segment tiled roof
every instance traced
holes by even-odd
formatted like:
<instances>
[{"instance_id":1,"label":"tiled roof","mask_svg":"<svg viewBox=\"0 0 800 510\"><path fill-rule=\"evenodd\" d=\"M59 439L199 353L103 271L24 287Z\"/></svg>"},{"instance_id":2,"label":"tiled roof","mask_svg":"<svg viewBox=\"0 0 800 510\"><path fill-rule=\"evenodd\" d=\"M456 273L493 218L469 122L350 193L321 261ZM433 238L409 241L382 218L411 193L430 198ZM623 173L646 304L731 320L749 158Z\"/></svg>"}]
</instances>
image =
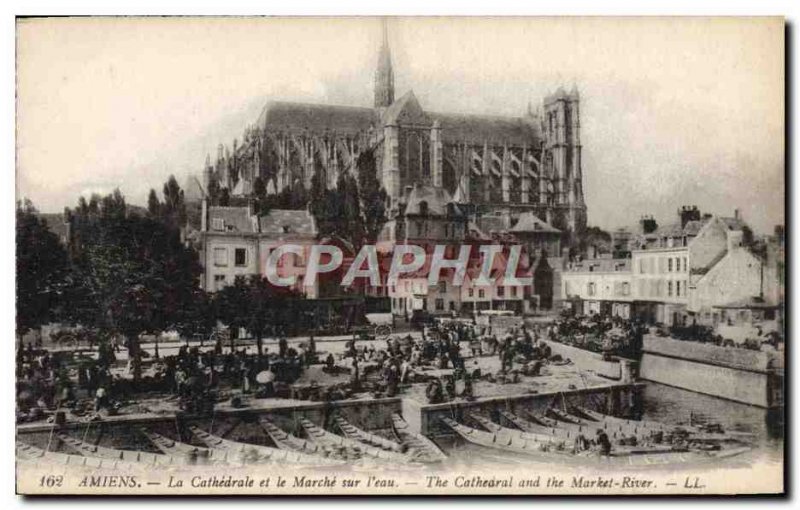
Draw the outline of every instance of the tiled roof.
<instances>
[{"instance_id":1,"label":"tiled roof","mask_svg":"<svg viewBox=\"0 0 800 510\"><path fill-rule=\"evenodd\" d=\"M382 119L383 125L413 124L426 126L431 124L431 120L425 112L421 108L413 92L409 91L387 108L383 115Z\"/></svg>"},{"instance_id":2,"label":"tiled roof","mask_svg":"<svg viewBox=\"0 0 800 510\"><path fill-rule=\"evenodd\" d=\"M522 214L521 214L517 223L514 227L510 229L510 232L543 232L560 233L560 231L537 217L531 212L527 212Z\"/></svg>"},{"instance_id":3,"label":"tiled roof","mask_svg":"<svg viewBox=\"0 0 800 510\"><path fill-rule=\"evenodd\" d=\"M340 134L354 134L366 131L372 126L379 124L377 111L371 108L283 102L271 102L266 105L259 118L258 124L268 129L280 129L292 131L306 131L318 133L330 132Z\"/></svg>"},{"instance_id":4,"label":"tiled roof","mask_svg":"<svg viewBox=\"0 0 800 510\"><path fill-rule=\"evenodd\" d=\"M704 221L698 220L694 220L687 222L683 229L684 234L688 236L696 236L699 232L705 223Z\"/></svg>"},{"instance_id":5,"label":"tiled roof","mask_svg":"<svg viewBox=\"0 0 800 510\"><path fill-rule=\"evenodd\" d=\"M730 230L742 230L746 225L746 223L740 219L736 218L728 217L719 217L719 220Z\"/></svg>"},{"instance_id":6,"label":"tiled roof","mask_svg":"<svg viewBox=\"0 0 800 510\"><path fill-rule=\"evenodd\" d=\"M609 258L597 258L593 259L587 259L573 263L572 270L578 272L588 272L590 266L593 267L593 272L626 272L631 270L631 259L627 258L619 258L615 259Z\"/></svg>"},{"instance_id":7,"label":"tiled roof","mask_svg":"<svg viewBox=\"0 0 800 510\"><path fill-rule=\"evenodd\" d=\"M478 142L483 143L485 139L492 143L508 143L512 145L526 145L531 146L541 138L537 125L519 117L505 117L484 115L437 113L429 112L428 115L434 120L438 120L442 129L442 137L445 142Z\"/></svg>"},{"instance_id":8,"label":"tiled roof","mask_svg":"<svg viewBox=\"0 0 800 510\"><path fill-rule=\"evenodd\" d=\"M208 208L208 226L210 231L238 232L243 233L255 233L255 227L248 207L231 207L213 206ZM215 228L217 224L214 219L219 219L223 220L222 230Z\"/></svg>"},{"instance_id":9,"label":"tiled roof","mask_svg":"<svg viewBox=\"0 0 800 510\"><path fill-rule=\"evenodd\" d=\"M261 233L282 234L295 234L316 235L316 227L313 220L313 217L308 210L290 210L272 209L267 215L259 217L259 222Z\"/></svg>"}]
</instances>

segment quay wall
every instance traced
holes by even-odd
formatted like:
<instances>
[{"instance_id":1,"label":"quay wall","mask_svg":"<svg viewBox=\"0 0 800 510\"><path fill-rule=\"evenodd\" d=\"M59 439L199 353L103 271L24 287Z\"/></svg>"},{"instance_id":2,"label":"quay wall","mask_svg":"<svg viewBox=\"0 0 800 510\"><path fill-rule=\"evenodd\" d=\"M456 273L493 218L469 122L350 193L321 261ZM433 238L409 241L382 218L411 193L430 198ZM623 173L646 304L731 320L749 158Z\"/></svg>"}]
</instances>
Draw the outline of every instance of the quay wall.
<instances>
[{"instance_id":1,"label":"quay wall","mask_svg":"<svg viewBox=\"0 0 800 510\"><path fill-rule=\"evenodd\" d=\"M327 428L333 415L338 413L354 425L371 431L391 428L391 413L401 412L401 398L394 397L365 400L353 400L332 402L290 401L277 401L275 406L254 405L243 409L222 408L216 411L212 417L186 416L172 413L160 415L149 414L112 416L101 422L70 422L60 427L55 427L51 424L22 424L17 427L17 437L27 443L54 451L70 452L60 444L57 433L61 432L84 441L119 449L144 450L152 449L148 439L136 430L140 427L188 443L203 446L193 436L189 427L193 426L227 439L259 445L271 445L259 422L260 416L265 416L285 431L301 435L299 418L304 417L319 425Z\"/></svg>"},{"instance_id":2,"label":"quay wall","mask_svg":"<svg viewBox=\"0 0 800 510\"><path fill-rule=\"evenodd\" d=\"M771 353L683 341L645 335L640 370L640 375L642 379L761 407L771 407L769 387L769 362L772 357Z\"/></svg>"},{"instance_id":3,"label":"quay wall","mask_svg":"<svg viewBox=\"0 0 800 510\"><path fill-rule=\"evenodd\" d=\"M610 361L604 360L601 354L582 349L557 342L551 341L545 341L551 348L553 354L559 354L565 359L569 358L582 370L592 371L606 378L617 380L621 379L621 371L619 361L615 360Z\"/></svg>"}]
</instances>

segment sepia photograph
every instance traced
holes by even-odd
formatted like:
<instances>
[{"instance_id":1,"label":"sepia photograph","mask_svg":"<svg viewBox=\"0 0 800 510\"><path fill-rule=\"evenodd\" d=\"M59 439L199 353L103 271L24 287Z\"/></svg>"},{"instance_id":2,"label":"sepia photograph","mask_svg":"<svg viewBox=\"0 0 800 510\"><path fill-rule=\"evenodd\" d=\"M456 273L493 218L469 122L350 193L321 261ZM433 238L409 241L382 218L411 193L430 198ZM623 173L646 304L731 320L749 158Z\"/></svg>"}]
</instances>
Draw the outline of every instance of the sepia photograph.
<instances>
[{"instance_id":1,"label":"sepia photograph","mask_svg":"<svg viewBox=\"0 0 800 510\"><path fill-rule=\"evenodd\" d=\"M786 21L781 17L230 17L16 17L15 186L16 326L14 348L16 493L24 495L412 495L691 496L785 494L786 234Z\"/></svg>"}]
</instances>

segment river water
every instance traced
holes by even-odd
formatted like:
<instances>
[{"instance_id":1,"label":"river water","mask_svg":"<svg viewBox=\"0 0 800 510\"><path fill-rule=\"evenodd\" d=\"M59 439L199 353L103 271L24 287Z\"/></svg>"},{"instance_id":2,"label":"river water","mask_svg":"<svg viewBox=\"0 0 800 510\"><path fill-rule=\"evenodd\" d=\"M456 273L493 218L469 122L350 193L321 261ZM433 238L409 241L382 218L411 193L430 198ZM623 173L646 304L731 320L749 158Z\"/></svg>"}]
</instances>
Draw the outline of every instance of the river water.
<instances>
[{"instance_id":1,"label":"river water","mask_svg":"<svg viewBox=\"0 0 800 510\"><path fill-rule=\"evenodd\" d=\"M763 458L772 462L781 462L783 458L783 431L779 420L769 415L767 410L685 390L655 383L646 383L642 396L642 419L657 421L668 424L688 424L690 419L696 424L704 422L721 424L724 430L747 432L754 434L753 451L747 456ZM498 468L529 464L533 461L528 457L486 448L470 444L460 439L446 441L436 440L448 455L448 459L444 464L445 469L456 467L485 467L494 466Z\"/></svg>"}]
</instances>

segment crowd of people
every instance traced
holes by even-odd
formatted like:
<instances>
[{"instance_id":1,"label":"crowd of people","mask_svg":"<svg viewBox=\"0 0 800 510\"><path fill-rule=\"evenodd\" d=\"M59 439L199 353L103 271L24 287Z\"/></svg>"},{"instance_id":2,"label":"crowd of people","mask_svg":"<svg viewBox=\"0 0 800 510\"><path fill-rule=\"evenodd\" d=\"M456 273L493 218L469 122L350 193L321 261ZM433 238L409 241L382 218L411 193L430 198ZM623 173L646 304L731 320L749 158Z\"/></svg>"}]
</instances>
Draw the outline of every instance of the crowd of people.
<instances>
[{"instance_id":1,"label":"crowd of people","mask_svg":"<svg viewBox=\"0 0 800 510\"><path fill-rule=\"evenodd\" d=\"M539 333L524 326L509 329L500 335L490 327L462 321L436 322L422 329L422 337L416 339L410 335L395 337L388 339L385 349L376 348L374 343L358 346L355 340L348 342L344 358L348 360L351 387L355 390L364 389L376 395L395 396L407 383L426 382L426 397L429 403L445 402L460 397L470 399L474 397L474 385L479 380L502 381L518 381L520 375L538 376L545 361L551 358L551 348L540 339ZM479 366L478 358L498 357L499 368L494 374ZM335 360L331 354L327 360L328 370L336 370Z\"/></svg>"},{"instance_id":2,"label":"crowd of people","mask_svg":"<svg viewBox=\"0 0 800 510\"><path fill-rule=\"evenodd\" d=\"M569 313L563 313L547 330L547 339L556 341L608 356L614 355L630 358L638 358L640 353L646 328L641 322L633 319L627 319L617 316L595 314L586 316L579 316Z\"/></svg>"},{"instance_id":3,"label":"crowd of people","mask_svg":"<svg viewBox=\"0 0 800 510\"><path fill-rule=\"evenodd\" d=\"M134 402L144 396L177 399L180 409L190 413L210 413L216 403L229 398L234 406L243 404L244 396L307 398L318 400L338 400L363 391L378 396L395 396L411 383L427 383L425 394L429 402L446 402L459 397L472 399L477 381L507 382L519 380L520 375L536 376L551 357L550 347L541 340L539 330L522 326L501 331L471 321L436 322L422 330L421 337L409 334L391 336L383 345L377 340L363 342L355 337L346 343L344 352L318 352L314 336L299 345L291 346L284 335L278 336L276 349L255 353L245 347L227 348L221 340L211 348L181 345L175 354L163 356L129 356L127 366L117 362L120 345L105 341L97 343L96 356L64 351L54 354L30 344L18 350L18 396L21 420L36 420L49 410L68 408L76 414L114 414L125 402ZM294 385L311 365L319 365L318 371L336 376L323 382L322 388L311 376L311 390L299 390ZM499 368L490 370L478 359L496 357ZM339 376L346 373L346 382Z\"/></svg>"}]
</instances>

